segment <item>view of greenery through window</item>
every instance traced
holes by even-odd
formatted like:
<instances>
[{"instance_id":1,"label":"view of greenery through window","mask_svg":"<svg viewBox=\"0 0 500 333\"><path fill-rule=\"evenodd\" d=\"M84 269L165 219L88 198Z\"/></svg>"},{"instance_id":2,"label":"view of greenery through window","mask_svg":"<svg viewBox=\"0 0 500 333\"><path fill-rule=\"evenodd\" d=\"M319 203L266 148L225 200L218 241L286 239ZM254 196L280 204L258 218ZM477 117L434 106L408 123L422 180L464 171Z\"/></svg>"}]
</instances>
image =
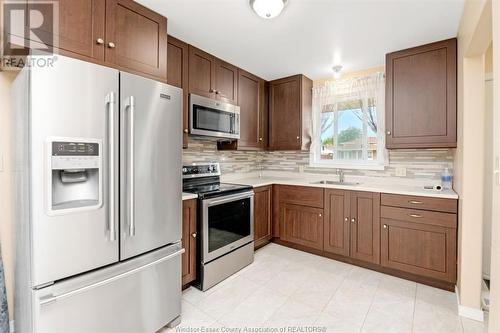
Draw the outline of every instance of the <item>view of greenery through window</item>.
<instances>
[{"instance_id":1,"label":"view of greenery through window","mask_svg":"<svg viewBox=\"0 0 500 333\"><path fill-rule=\"evenodd\" d=\"M334 105L327 105L321 114L321 160L348 161L371 161L377 159L377 119L376 108L372 99L364 103L360 100L356 100L347 102L341 102Z\"/></svg>"}]
</instances>

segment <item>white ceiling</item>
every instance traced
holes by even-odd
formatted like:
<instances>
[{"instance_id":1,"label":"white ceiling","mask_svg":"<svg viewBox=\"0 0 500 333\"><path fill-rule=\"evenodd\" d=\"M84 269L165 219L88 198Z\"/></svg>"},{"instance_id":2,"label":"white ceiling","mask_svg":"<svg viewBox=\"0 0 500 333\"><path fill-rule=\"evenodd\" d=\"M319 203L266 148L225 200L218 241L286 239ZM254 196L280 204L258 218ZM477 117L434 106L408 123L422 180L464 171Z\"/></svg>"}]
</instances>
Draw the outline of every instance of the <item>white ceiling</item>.
<instances>
[{"instance_id":1,"label":"white ceiling","mask_svg":"<svg viewBox=\"0 0 500 333\"><path fill-rule=\"evenodd\" d=\"M345 72L356 71L384 65L386 53L456 36L465 0L290 0L282 15L272 20L261 19L251 10L248 0L135 0L167 17L169 34L198 47L250 72L268 80L301 73L313 79L318 79L332 76L332 65L343 64Z\"/></svg>"}]
</instances>

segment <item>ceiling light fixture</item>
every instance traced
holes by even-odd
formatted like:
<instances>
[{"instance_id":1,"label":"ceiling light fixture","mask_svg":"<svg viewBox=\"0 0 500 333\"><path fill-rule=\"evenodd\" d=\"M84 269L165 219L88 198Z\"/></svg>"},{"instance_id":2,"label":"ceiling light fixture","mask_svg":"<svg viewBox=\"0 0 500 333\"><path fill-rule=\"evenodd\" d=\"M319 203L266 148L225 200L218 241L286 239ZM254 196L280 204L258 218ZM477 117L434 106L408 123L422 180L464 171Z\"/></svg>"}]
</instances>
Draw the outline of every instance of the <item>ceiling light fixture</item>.
<instances>
[{"instance_id":1,"label":"ceiling light fixture","mask_svg":"<svg viewBox=\"0 0 500 333\"><path fill-rule=\"evenodd\" d=\"M335 67L334 65L332 69L334 73L334 75L333 75L335 79L340 79L341 75L341 70L342 72L343 66L341 65L336 65Z\"/></svg>"},{"instance_id":2,"label":"ceiling light fixture","mask_svg":"<svg viewBox=\"0 0 500 333\"><path fill-rule=\"evenodd\" d=\"M267 19L271 19L276 17L280 15L282 11L288 2L288 0L250 0L250 5L256 14L261 17Z\"/></svg>"}]
</instances>

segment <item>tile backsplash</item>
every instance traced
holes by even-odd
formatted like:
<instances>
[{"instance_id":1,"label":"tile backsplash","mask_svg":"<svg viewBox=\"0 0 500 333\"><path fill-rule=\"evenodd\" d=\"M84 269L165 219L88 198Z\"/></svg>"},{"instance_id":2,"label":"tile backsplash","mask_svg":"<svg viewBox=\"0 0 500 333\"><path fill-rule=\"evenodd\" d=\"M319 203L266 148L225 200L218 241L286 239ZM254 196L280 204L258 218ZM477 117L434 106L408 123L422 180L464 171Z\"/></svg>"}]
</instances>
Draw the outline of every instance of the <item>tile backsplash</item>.
<instances>
[{"instance_id":1,"label":"tile backsplash","mask_svg":"<svg viewBox=\"0 0 500 333\"><path fill-rule=\"evenodd\" d=\"M259 170L297 172L302 168L305 173L322 174L334 174L336 169L309 167L309 152L291 151L217 151L216 141L204 138L190 137L189 142L189 147L183 151L183 163L204 162L220 162L222 174L254 172ZM406 178L431 179L439 179L442 171L447 167L453 170L453 149L409 149L402 150L389 151L389 165L383 170L378 171L368 170L344 170L347 175L371 176L376 177L396 177L396 167L406 168Z\"/></svg>"}]
</instances>

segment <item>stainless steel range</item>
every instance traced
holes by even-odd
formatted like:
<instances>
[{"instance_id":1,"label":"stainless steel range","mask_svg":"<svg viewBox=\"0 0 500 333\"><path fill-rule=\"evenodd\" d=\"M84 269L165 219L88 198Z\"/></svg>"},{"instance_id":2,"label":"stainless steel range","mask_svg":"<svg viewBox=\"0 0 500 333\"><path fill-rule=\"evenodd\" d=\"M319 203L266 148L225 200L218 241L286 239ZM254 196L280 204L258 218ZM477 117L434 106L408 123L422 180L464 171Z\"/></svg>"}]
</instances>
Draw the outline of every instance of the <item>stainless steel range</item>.
<instances>
[{"instance_id":1,"label":"stainless steel range","mask_svg":"<svg viewBox=\"0 0 500 333\"><path fill-rule=\"evenodd\" d=\"M249 264L253 262L254 246L253 214L254 194L251 186L220 183L220 167L218 163L184 165L183 169L183 192L198 194L198 232L199 236L198 252L199 268L197 286L202 290L207 290Z\"/></svg>"}]
</instances>

